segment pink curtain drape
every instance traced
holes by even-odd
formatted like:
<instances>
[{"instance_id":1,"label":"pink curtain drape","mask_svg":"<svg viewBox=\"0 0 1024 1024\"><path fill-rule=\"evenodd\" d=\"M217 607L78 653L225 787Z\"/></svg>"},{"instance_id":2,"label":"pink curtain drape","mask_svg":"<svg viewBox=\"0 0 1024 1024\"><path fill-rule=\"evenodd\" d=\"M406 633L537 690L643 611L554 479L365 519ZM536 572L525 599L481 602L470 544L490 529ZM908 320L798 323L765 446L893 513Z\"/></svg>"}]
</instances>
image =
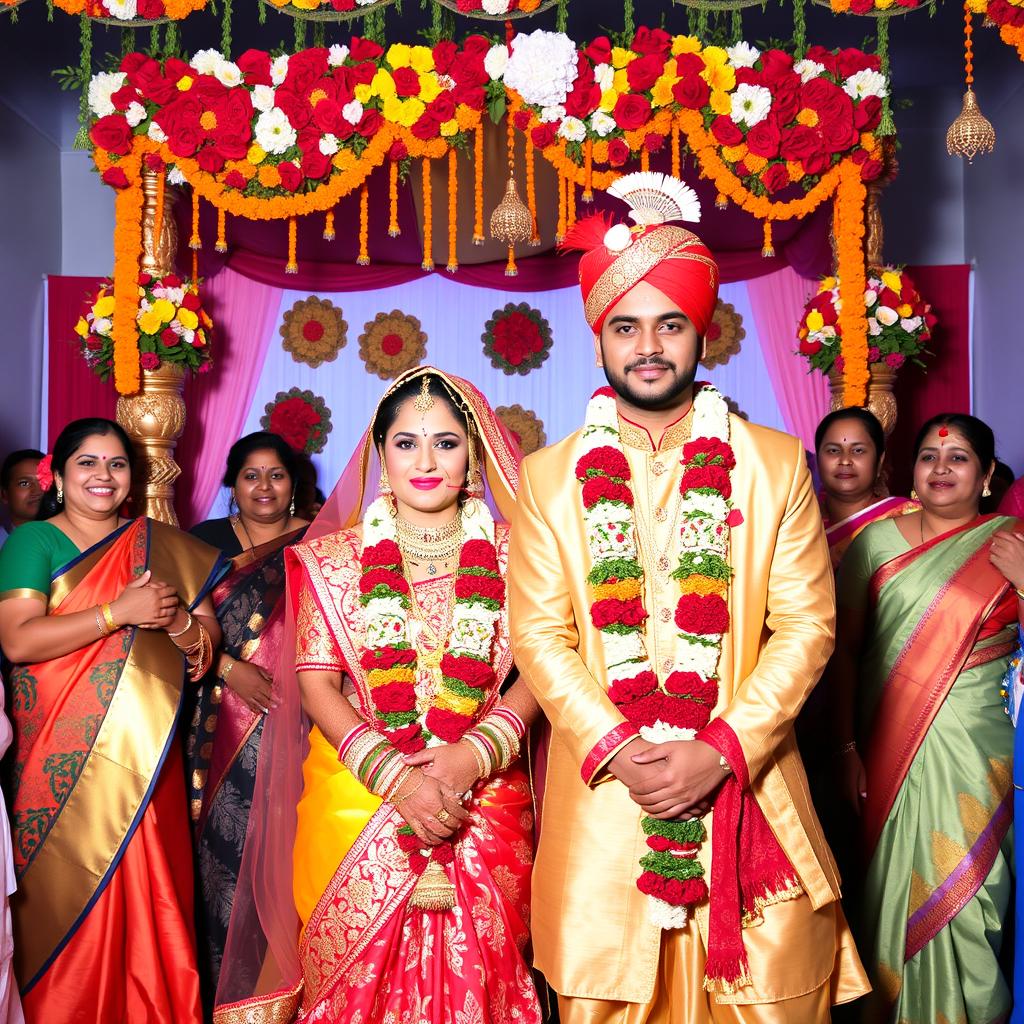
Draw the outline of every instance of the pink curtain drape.
<instances>
[{"instance_id":1,"label":"pink curtain drape","mask_svg":"<svg viewBox=\"0 0 1024 1024\"><path fill-rule=\"evenodd\" d=\"M816 426L829 409L830 397L827 379L820 373L807 373L807 362L795 352L797 345L796 332L806 301L816 286L816 282L803 278L787 266L769 275L746 281L758 337L773 389L788 431L800 438L808 452L813 450L813 439Z\"/></svg>"},{"instance_id":2,"label":"pink curtain drape","mask_svg":"<svg viewBox=\"0 0 1024 1024\"><path fill-rule=\"evenodd\" d=\"M182 526L187 529L205 517L216 495L223 473L228 449L239 436L252 402L271 338L272 328L280 308L282 289L252 280L227 268L202 286L203 303L214 322L214 367L212 372L187 383L185 399L188 412L185 432L177 448L176 459L185 470L176 485L176 506Z\"/></svg>"}]
</instances>

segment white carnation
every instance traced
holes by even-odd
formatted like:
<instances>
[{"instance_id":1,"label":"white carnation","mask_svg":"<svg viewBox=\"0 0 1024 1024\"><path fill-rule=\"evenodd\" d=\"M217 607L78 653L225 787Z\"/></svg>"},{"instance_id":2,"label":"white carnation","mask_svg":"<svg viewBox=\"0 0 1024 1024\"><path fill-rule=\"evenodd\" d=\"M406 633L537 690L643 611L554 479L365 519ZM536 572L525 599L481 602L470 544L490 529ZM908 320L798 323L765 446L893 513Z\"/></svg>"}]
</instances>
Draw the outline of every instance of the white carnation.
<instances>
[{"instance_id":1,"label":"white carnation","mask_svg":"<svg viewBox=\"0 0 1024 1024\"><path fill-rule=\"evenodd\" d=\"M760 51L747 42L740 42L732 46L726 48L729 64L734 68L751 68L760 57Z\"/></svg>"},{"instance_id":2,"label":"white carnation","mask_svg":"<svg viewBox=\"0 0 1024 1024\"><path fill-rule=\"evenodd\" d=\"M738 86L731 96L731 119L738 124L744 124L749 128L761 122L768 114L771 108L772 98L770 90L765 87L743 83Z\"/></svg>"},{"instance_id":3,"label":"white carnation","mask_svg":"<svg viewBox=\"0 0 1024 1024\"><path fill-rule=\"evenodd\" d=\"M645 657L641 634L633 633L621 635L613 633L601 633L606 659L606 665L610 668L621 663L638 659Z\"/></svg>"},{"instance_id":4,"label":"white carnation","mask_svg":"<svg viewBox=\"0 0 1024 1024\"><path fill-rule=\"evenodd\" d=\"M914 333L922 326L923 320L919 315L911 318L903 318L900 320L900 324L903 329L909 333Z\"/></svg>"},{"instance_id":5,"label":"white carnation","mask_svg":"<svg viewBox=\"0 0 1024 1024\"><path fill-rule=\"evenodd\" d=\"M888 96L887 83L885 76L878 72L870 69L863 69L848 77L843 84L843 89L852 99L861 100L871 96L882 98Z\"/></svg>"},{"instance_id":6,"label":"white carnation","mask_svg":"<svg viewBox=\"0 0 1024 1024\"><path fill-rule=\"evenodd\" d=\"M565 117L558 130L558 135L571 142L583 142L586 137L586 126L583 121L575 117Z\"/></svg>"},{"instance_id":7,"label":"white carnation","mask_svg":"<svg viewBox=\"0 0 1024 1024\"><path fill-rule=\"evenodd\" d=\"M186 184L186 180L184 175L177 165L174 165L169 168L167 175L167 183L173 185L178 186Z\"/></svg>"},{"instance_id":8,"label":"white carnation","mask_svg":"<svg viewBox=\"0 0 1024 1024\"><path fill-rule=\"evenodd\" d=\"M877 300L878 296L877 291L870 287L865 292L864 300L866 308L871 308Z\"/></svg>"},{"instance_id":9,"label":"white carnation","mask_svg":"<svg viewBox=\"0 0 1024 1024\"><path fill-rule=\"evenodd\" d=\"M602 111L596 111L592 116L590 122L591 129L602 139L616 129L616 121L608 114Z\"/></svg>"},{"instance_id":10,"label":"white carnation","mask_svg":"<svg viewBox=\"0 0 1024 1024\"><path fill-rule=\"evenodd\" d=\"M681 636L677 643L677 659L674 669L683 672L695 672L707 679L713 678L716 672L719 658L719 647L708 647L690 641Z\"/></svg>"},{"instance_id":11,"label":"white carnation","mask_svg":"<svg viewBox=\"0 0 1024 1024\"><path fill-rule=\"evenodd\" d=\"M334 43L330 46L328 54L328 65L332 67L341 66L349 56L349 49L346 45Z\"/></svg>"},{"instance_id":12,"label":"white carnation","mask_svg":"<svg viewBox=\"0 0 1024 1024\"><path fill-rule=\"evenodd\" d=\"M266 153L275 154L282 154L295 145L297 138L296 132L290 123L285 112L278 107L274 107L269 111L261 113L257 119L254 132L256 141Z\"/></svg>"},{"instance_id":13,"label":"white carnation","mask_svg":"<svg viewBox=\"0 0 1024 1024\"><path fill-rule=\"evenodd\" d=\"M278 86L282 84L287 76L288 62L288 54L283 54L274 59L271 65L271 78L273 86Z\"/></svg>"},{"instance_id":14,"label":"white carnation","mask_svg":"<svg viewBox=\"0 0 1024 1024\"><path fill-rule=\"evenodd\" d=\"M484 12L492 16L497 16L505 14L509 10L510 4L510 0L482 0L482 8Z\"/></svg>"},{"instance_id":15,"label":"white carnation","mask_svg":"<svg viewBox=\"0 0 1024 1024\"><path fill-rule=\"evenodd\" d=\"M129 125L134 128L140 124L146 119L146 112L145 108L141 103L133 101L128 107L125 112L125 117Z\"/></svg>"},{"instance_id":16,"label":"white carnation","mask_svg":"<svg viewBox=\"0 0 1024 1024\"><path fill-rule=\"evenodd\" d=\"M516 35L512 42L512 51L504 76L505 84L516 91L528 105L548 107L564 103L577 77L577 45L565 34L538 29L530 33Z\"/></svg>"},{"instance_id":17,"label":"white carnation","mask_svg":"<svg viewBox=\"0 0 1024 1024\"><path fill-rule=\"evenodd\" d=\"M490 48L485 57L484 64L485 69L492 81L500 80L509 62L509 53L507 44L496 44Z\"/></svg>"},{"instance_id":18,"label":"white carnation","mask_svg":"<svg viewBox=\"0 0 1024 1024\"><path fill-rule=\"evenodd\" d=\"M230 61L223 60L217 64L214 70L214 75L220 83L228 87L235 87L241 84L243 80L243 75L238 65Z\"/></svg>"},{"instance_id":19,"label":"white carnation","mask_svg":"<svg viewBox=\"0 0 1024 1024\"><path fill-rule=\"evenodd\" d=\"M364 110L362 103L358 99L353 99L342 107L342 117L350 124L354 126L357 125L363 116Z\"/></svg>"},{"instance_id":20,"label":"white carnation","mask_svg":"<svg viewBox=\"0 0 1024 1024\"><path fill-rule=\"evenodd\" d=\"M226 62L222 53L218 49L209 48L198 51L191 59L190 66L200 75L215 75L217 67L221 64Z\"/></svg>"},{"instance_id":21,"label":"white carnation","mask_svg":"<svg viewBox=\"0 0 1024 1024\"><path fill-rule=\"evenodd\" d=\"M674 741L688 741L694 739L697 730L671 725L658 719L652 726L642 726L639 730L641 738L653 743L660 743Z\"/></svg>"},{"instance_id":22,"label":"white carnation","mask_svg":"<svg viewBox=\"0 0 1024 1024\"><path fill-rule=\"evenodd\" d=\"M603 63L596 66L594 70L595 81L603 93L613 88L615 71L611 64Z\"/></svg>"},{"instance_id":23,"label":"white carnation","mask_svg":"<svg viewBox=\"0 0 1024 1024\"><path fill-rule=\"evenodd\" d=\"M686 927L689 919L689 914L686 905L674 905L649 895L647 901L651 921L655 926L665 930L674 929L680 929Z\"/></svg>"},{"instance_id":24,"label":"white carnation","mask_svg":"<svg viewBox=\"0 0 1024 1024\"><path fill-rule=\"evenodd\" d=\"M556 123L560 121L565 117L566 113L564 106L560 104L555 104L549 106L543 107L540 113L540 121L546 123Z\"/></svg>"},{"instance_id":25,"label":"white carnation","mask_svg":"<svg viewBox=\"0 0 1024 1024\"><path fill-rule=\"evenodd\" d=\"M104 4L109 14L116 19L126 21L135 19L137 16L137 0L104 0Z\"/></svg>"},{"instance_id":26,"label":"white carnation","mask_svg":"<svg viewBox=\"0 0 1024 1024\"><path fill-rule=\"evenodd\" d=\"M334 134L328 133L319 139L318 148L322 155L327 156L332 156L338 152L340 145L338 138Z\"/></svg>"},{"instance_id":27,"label":"white carnation","mask_svg":"<svg viewBox=\"0 0 1024 1024\"><path fill-rule=\"evenodd\" d=\"M723 523L728 515L729 509L726 500L716 493L704 493L690 490L684 504L689 509L705 518Z\"/></svg>"},{"instance_id":28,"label":"white carnation","mask_svg":"<svg viewBox=\"0 0 1024 1024\"><path fill-rule=\"evenodd\" d=\"M152 140L158 143L163 143L167 141L167 135L155 121L151 121L147 129L147 136Z\"/></svg>"},{"instance_id":29,"label":"white carnation","mask_svg":"<svg viewBox=\"0 0 1024 1024\"><path fill-rule=\"evenodd\" d=\"M886 327L894 325L899 318L898 313L890 307L884 306L880 306L875 313L875 318L881 324Z\"/></svg>"},{"instance_id":30,"label":"white carnation","mask_svg":"<svg viewBox=\"0 0 1024 1024\"><path fill-rule=\"evenodd\" d=\"M803 85L823 74L826 69L824 65L818 62L811 60L805 58L795 63L794 70L801 78Z\"/></svg>"},{"instance_id":31,"label":"white carnation","mask_svg":"<svg viewBox=\"0 0 1024 1024\"><path fill-rule=\"evenodd\" d=\"M272 87L261 84L255 87L251 95L251 101L254 108L261 112L266 112L271 110L275 105L275 91Z\"/></svg>"},{"instance_id":32,"label":"white carnation","mask_svg":"<svg viewBox=\"0 0 1024 1024\"><path fill-rule=\"evenodd\" d=\"M111 73L102 72L93 76L88 87L88 105L91 112L98 117L103 117L116 113L110 97L123 86L126 79L126 74L122 72Z\"/></svg>"},{"instance_id":33,"label":"white carnation","mask_svg":"<svg viewBox=\"0 0 1024 1024\"><path fill-rule=\"evenodd\" d=\"M110 318L103 317L92 320L92 332L101 335L109 334L112 329L112 321Z\"/></svg>"}]
</instances>

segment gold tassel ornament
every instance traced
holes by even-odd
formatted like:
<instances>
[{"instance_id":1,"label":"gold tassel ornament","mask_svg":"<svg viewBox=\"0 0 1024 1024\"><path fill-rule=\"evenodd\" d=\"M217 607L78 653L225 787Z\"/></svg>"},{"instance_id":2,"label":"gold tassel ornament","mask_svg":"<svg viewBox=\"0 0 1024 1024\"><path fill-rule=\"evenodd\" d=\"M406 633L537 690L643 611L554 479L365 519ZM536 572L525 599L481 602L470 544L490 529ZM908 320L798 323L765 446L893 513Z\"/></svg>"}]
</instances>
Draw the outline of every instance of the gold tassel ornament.
<instances>
[{"instance_id":1,"label":"gold tassel ornament","mask_svg":"<svg viewBox=\"0 0 1024 1024\"><path fill-rule=\"evenodd\" d=\"M410 898L410 906L423 910L436 911L448 911L455 907L455 888L443 866L435 860L431 860L417 881Z\"/></svg>"}]
</instances>

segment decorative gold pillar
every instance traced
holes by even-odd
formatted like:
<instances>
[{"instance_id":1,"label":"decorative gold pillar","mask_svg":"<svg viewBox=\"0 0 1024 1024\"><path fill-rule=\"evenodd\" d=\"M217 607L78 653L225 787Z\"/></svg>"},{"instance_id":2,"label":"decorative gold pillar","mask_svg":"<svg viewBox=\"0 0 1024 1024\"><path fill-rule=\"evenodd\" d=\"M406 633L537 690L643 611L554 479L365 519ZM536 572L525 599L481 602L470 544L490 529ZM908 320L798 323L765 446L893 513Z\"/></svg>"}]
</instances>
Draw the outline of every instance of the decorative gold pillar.
<instances>
[{"instance_id":1,"label":"decorative gold pillar","mask_svg":"<svg viewBox=\"0 0 1024 1024\"><path fill-rule=\"evenodd\" d=\"M174 482L181 472L173 457L175 445L184 430L186 412L183 398L184 369L180 364L162 363L158 369L141 371L141 390L134 395L118 397L116 417L135 443L140 460L133 489L137 511L151 518L176 526L178 522L174 507ZM172 213L176 190L165 186L159 228L157 222L161 171L157 172L144 167L142 172L144 199L142 222L143 245L142 270L158 278L172 272L177 245L177 229Z\"/></svg>"}]
</instances>

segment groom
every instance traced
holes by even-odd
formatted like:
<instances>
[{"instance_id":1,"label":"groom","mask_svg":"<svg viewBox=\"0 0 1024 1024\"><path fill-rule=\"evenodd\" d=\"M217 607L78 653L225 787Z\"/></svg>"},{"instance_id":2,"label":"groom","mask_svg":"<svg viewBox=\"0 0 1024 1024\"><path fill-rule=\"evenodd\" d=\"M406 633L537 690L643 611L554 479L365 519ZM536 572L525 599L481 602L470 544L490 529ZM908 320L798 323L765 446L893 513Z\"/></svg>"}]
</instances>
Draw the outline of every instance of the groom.
<instances>
[{"instance_id":1,"label":"groom","mask_svg":"<svg viewBox=\"0 0 1024 1024\"><path fill-rule=\"evenodd\" d=\"M680 181L646 175L620 179L613 191L630 204L637 227L582 221L566 242L585 251L579 266L584 310L609 387L594 394L584 429L524 461L510 555L509 604L515 659L552 726L532 898L535 963L558 994L562 1024L667 1024L729 1021L810 1024L829 1020L829 1005L859 997L868 988L839 904L839 879L811 804L791 725L833 650L834 596L828 550L799 440L731 416L716 390L693 382L717 296L718 269L709 251L692 232L667 221L693 210L697 198Z\"/></svg>"}]
</instances>

